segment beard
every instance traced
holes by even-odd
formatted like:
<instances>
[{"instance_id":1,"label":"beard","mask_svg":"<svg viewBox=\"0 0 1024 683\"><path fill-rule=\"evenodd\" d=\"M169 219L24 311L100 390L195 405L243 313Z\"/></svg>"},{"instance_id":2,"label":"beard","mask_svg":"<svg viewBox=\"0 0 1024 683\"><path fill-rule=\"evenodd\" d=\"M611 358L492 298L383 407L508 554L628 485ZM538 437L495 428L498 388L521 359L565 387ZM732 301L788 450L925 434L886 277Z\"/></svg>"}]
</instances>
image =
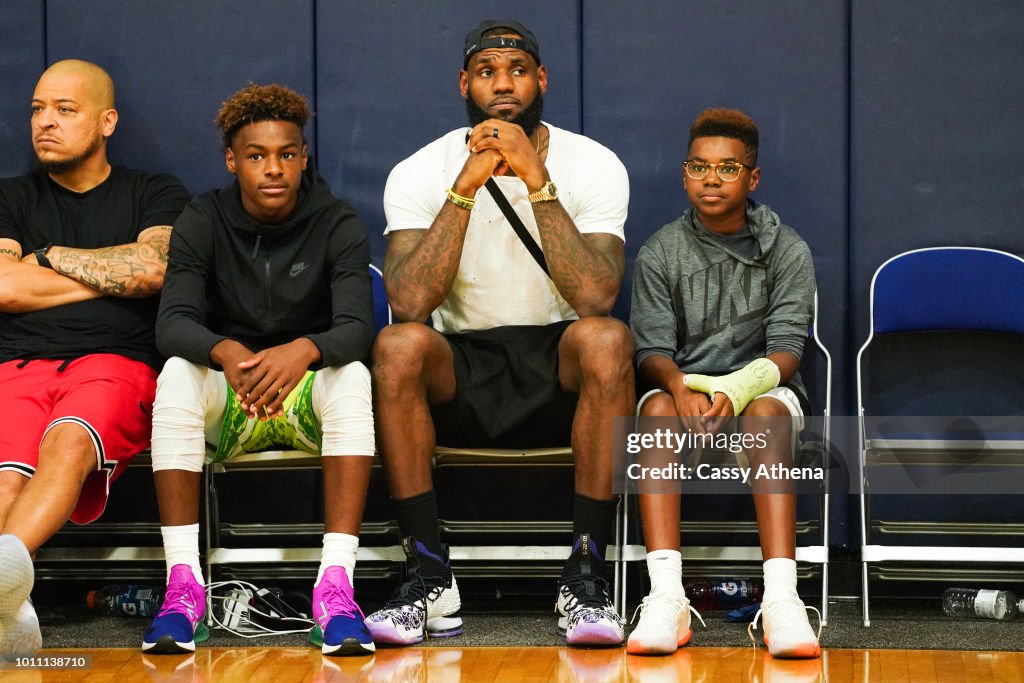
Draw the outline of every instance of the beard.
<instances>
[{"instance_id":1,"label":"beard","mask_svg":"<svg viewBox=\"0 0 1024 683\"><path fill-rule=\"evenodd\" d=\"M508 117L500 115L492 116L474 102L472 97L465 98L467 114L471 127L492 118L499 118L518 125L522 128L527 136L531 136L537 129L541 122L543 114L543 96L539 91L533 101L515 117Z\"/></svg>"},{"instance_id":2,"label":"beard","mask_svg":"<svg viewBox=\"0 0 1024 683\"><path fill-rule=\"evenodd\" d=\"M40 158L37 153L37 160L39 165L42 170L50 174L59 175L76 170L84 161L90 157L100 148L104 141L103 136L97 135L91 142L87 149L80 153L72 157L63 159L46 159Z\"/></svg>"}]
</instances>

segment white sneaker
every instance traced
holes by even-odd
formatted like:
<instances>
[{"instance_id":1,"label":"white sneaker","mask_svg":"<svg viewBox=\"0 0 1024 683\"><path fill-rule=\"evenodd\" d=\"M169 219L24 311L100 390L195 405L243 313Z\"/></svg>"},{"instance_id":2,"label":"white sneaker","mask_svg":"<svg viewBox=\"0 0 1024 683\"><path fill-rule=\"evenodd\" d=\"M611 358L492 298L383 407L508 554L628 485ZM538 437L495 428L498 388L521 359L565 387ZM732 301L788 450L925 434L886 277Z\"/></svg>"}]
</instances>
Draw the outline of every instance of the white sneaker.
<instances>
[{"instance_id":1,"label":"white sneaker","mask_svg":"<svg viewBox=\"0 0 1024 683\"><path fill-rule=\"evenodd\" d=\"M763 639L771 655L780 658L815 658L820 656L821 650L819 642L820 632L820 614L816 608L807 606L798 598L764 603L748 628L748 633L756 646L753 633L757 628L759 618L763 615L763 624L764 630ZM816 635L809 623L807 610L813 610L819 617L819 627Z\"/></svg>"},{"instance_id":2,"label":"white sneaker","mask_svg":"<svg viewBox=\"0 0 1024 683\"><path fill-rule=\"evenodd\" d=\"M30 656L36 654L42 644L38 620L34 609L28 599L34 582L34 571L30 555L21 540L15 536L7 534L0 536L0 661L19 656Z\"/></svg>"},{"instance_id":3,"label":"white sneaker","mask_svg":"<svg viewBox=\"0 0 1024 683\"><path fill-rule=\"evenodd\" d=\"M690 601L682 595L664 593L647 595L634 613L634 621L638 611L641 619L630 635L627 644L627 652L633 654L672 654L680 647L686 645L692 636L691 623L691 612L705 625L700 614L690 606Z\"/></svg>"}]
</instances>

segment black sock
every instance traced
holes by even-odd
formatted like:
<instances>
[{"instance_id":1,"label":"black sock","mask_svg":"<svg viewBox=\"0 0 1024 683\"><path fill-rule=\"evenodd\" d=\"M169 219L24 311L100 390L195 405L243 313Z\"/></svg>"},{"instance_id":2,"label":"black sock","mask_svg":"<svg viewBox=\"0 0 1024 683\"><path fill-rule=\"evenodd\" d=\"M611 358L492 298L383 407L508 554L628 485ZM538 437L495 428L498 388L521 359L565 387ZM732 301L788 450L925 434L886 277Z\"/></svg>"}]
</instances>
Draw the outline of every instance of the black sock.
<instances>
[{"instance_id":1,"label":"black sock","mask_svg":"<svg viewBox=\"0 0 1024 683\"><path fill-rule=\"evenodd\" d=\"M615 518L618 502L618 496L608 500L598 500L576 493L574 497L573 530L574 541L581 533L589 533L600 557L605 560L607 547L614 535Z\"/></svg>"},{"instance_id":2,"label":"black sock","mask_svg":"<svg viewBox=\"0 0 1024 683\"><path fill-rule=\"evenodd\" d=\"M412 536L434 554L441 556L442 550L439 533L439 526L435 491L431 489L423 493L401 500L396 499L395 504L397 508L399 529L402 537Z\"/></svg>"}]
</instances>

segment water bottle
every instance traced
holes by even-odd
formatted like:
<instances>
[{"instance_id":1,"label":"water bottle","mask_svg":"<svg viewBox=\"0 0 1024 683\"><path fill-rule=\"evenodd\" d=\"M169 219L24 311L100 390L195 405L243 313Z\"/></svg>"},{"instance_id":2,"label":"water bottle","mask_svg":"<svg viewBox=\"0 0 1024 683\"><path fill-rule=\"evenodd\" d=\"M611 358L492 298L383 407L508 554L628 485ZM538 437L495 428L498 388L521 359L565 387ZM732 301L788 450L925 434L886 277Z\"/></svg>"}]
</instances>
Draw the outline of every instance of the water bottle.
<instances>
[{"instance_id":1,"label":"water bottle","mask_svg":"<svg viewBox=\"0 0 1024 683\"><path fill-rule=\"evenodd\" d=\"M746 606L760 601L763 594L763 581L756 579L745 579L721 578L719 579L691 579L684 582L685 595L690 601L692 606L699 611L708 610L734 609Z\"/></svg>"},{"instance_id":2,"label":"water bottle","mask_svg":"<svg viewBox=\"0 0 1024 683\"><path fill-rule=\"evenodd\" d=\"M162 589L144 585L124 584L116 584L102 587L98 590L90 591L85 598L87 606L104 614L112 615L153 618L160 609L164 593Z\"/></svg>"},{"instance_id":3,"label":"water bottle","mask_svg":"<svg viewBox=\"0 0 1024 683\"><path fill-rule=\"evenodd\" d=\"M943 609L946 615L955 618L981 618L997 620L1008 620L1013 618L1024 609L1024 599L1018 602L1016 597L1011 591L989 590L985 589L949 588L943 593Z\"/></svg>"}]
</instances>

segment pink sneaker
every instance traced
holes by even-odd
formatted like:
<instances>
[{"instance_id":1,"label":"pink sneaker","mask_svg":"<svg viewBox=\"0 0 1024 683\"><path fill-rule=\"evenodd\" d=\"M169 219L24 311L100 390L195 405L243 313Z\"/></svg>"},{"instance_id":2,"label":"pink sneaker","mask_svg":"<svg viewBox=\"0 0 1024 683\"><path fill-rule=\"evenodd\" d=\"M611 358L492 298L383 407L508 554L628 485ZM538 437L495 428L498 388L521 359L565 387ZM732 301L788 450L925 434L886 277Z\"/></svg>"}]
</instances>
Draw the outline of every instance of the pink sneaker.
<instances>
[{"instance_id":1,"label":"pink sneaker","mask_svg":"<svg viewBox=\"0 0 1024 683\"><path fill-rule=\"evenodd\" d=\"M339 656L355 656L372 654L376 649L371 635L364 622L364 615L354 599L354 590L344 567L332 566L326 569L321 579L313 589L313 614L318 626L310 631L310 641L314 644L321 644L323 654Z\"/></svg>"},{"instance_id":2,"label":"pink sneaker","mask_svg":"<svg viewBox=\"0 0 1024 683\"><path fill-rule=\"evenodd\" d=\"M204 642L209 636L209 632L202 620L206 610L206 596L204 587L196 580L191 568L185 564L179 564L172 567L161 609L144 634L142 651L152 654L176 654L195 651L196 642Z\"/></svg>"}]
</instances>

